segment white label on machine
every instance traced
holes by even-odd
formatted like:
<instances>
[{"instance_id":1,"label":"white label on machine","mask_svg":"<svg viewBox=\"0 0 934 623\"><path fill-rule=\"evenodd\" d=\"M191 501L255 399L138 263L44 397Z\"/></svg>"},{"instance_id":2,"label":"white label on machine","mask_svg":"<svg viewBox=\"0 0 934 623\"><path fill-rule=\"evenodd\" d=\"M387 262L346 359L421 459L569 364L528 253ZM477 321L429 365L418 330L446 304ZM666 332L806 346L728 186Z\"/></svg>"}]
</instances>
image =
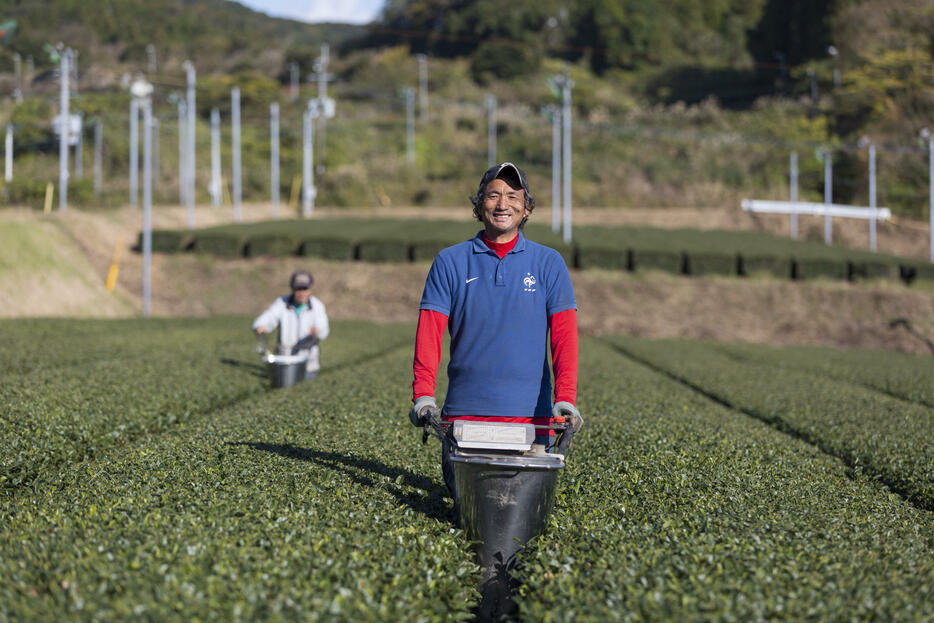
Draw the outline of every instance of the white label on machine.
<instances>
[{"instance_id":1,"label":"white label on machine","mask_svg":"<svg viewBox=\"0 0 934 623\"><path fill-rule=\"evenodd\" d=\"M454 423L454 437L460 447L505 450L529 450L535 438L535 427L529 424L489 423L459 420Z\"/></svg>"}]
</instances>

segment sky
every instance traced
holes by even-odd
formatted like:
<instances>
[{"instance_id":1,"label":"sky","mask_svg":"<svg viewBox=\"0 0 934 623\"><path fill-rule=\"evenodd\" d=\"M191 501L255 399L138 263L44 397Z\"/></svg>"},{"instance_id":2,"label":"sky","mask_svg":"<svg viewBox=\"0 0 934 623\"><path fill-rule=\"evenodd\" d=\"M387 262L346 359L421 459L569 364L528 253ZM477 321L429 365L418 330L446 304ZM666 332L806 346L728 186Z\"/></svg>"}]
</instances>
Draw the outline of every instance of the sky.
<instances>
[{"instance_id":1,"label":"sky","mask_svg":"<svg viewBox=\"0 0 934 623\"><path fill-rule=\"evenodd\" d=\"M237 0L240 4L275 17L283 17L308 22L337 22L363 24L376 20L384 4L384 0Z\"/></svg>"}]
</instances>

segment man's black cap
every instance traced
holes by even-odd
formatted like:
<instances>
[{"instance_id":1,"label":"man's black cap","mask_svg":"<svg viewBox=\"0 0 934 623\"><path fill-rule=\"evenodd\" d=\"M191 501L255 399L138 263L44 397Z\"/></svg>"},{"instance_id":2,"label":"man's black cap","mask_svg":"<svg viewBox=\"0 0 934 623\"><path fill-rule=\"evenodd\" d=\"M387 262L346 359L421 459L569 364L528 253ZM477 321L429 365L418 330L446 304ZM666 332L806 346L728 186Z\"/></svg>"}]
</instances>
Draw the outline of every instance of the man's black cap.
<instances>
[{"instance_id":1,"label":"man's black cap","mask_svg":"<svg viewBox=\"0 0 934 623\"><path fill-rule=\"evenodd\" d=\"M493 180L498 178L503 179L512 186L520 186L528 196L531 194L525 174L514 164L510 162L505 162L489 168L484 174L479 185L478 196L485 186Z\"/></svg>"},{"instance_id":2,"label":"man's black cap","mask_svg":"<svg viewBox=\"0 0 934 623\"><path fill-rule=\"evenodd\" d=\"M302 289L306 289L311 287L313 283L313 277L308 271L297 271L290 277L290 286L292 290Z\"/></svg>"}]
</instances>

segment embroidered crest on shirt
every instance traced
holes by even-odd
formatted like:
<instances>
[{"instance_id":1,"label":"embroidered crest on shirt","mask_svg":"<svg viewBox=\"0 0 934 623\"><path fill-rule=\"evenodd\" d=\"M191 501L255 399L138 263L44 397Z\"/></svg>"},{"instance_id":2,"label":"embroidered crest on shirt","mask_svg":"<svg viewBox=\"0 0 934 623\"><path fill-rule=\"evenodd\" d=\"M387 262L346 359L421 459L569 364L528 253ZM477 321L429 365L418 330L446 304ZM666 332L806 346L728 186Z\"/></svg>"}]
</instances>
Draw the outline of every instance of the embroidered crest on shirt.
<instances>
[{"instance_id":1,"label":"embroidered crest on shirt","mask_svg":"<svg viewBox=\"0 0 934 623\"><path fill-rule=\"evenodd\" d=\"M524 289L525 292L536 292L535 284L536 286L536 280L535 276L528 272L523 279Z\"/></svg>"}]
</instances>

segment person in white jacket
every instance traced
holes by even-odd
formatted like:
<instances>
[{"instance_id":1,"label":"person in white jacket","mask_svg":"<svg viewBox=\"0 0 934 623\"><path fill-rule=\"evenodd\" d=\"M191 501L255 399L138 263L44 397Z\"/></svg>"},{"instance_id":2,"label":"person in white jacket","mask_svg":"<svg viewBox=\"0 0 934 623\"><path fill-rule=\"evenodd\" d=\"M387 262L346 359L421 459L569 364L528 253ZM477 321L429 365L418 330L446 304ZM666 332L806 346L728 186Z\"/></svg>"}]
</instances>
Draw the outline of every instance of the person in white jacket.
<instances>
[{"instance_id":1,"label":"person in white jacket","mask_svg":"<svg viewBox=\"0 0 934 623\"><path fill-rule=\"evenodd\" d=\"M308 354L308 361L306 369L306 380L317 377L320 367L320 349L318 342L328 337L329 327L325 306L319 299L311 295L312 275L306 271L297 271L290 277L290 285L292 293L276 299L253 323L252 328L259 336L270 332L279 326L277 354Z\"/></svg>"}]
</instances>

